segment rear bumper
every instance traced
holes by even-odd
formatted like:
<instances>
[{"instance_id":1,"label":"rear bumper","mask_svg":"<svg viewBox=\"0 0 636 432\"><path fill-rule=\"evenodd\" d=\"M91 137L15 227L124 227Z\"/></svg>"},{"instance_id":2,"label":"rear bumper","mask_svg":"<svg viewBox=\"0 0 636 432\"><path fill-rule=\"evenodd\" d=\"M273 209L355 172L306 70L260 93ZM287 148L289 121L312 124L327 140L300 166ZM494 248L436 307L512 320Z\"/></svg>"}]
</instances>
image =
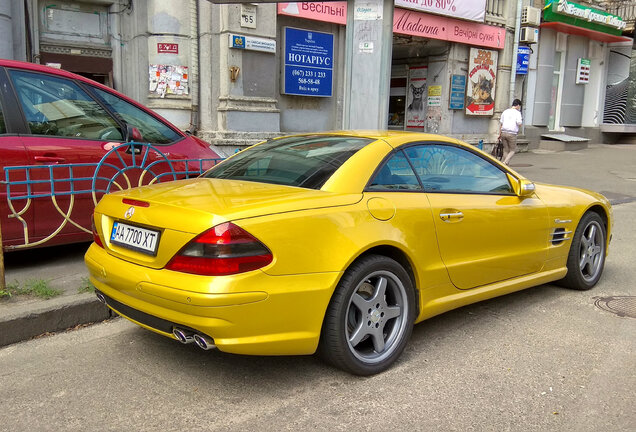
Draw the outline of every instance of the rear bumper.
<instances>
[{"instance_id":1,"label":"rear bumper","mask_svg":"<svg viewBox=\"0 0 636 432\"><path fill-rule=\"evenodd\" d=\"M232 353L259 355L288 355L311 354L316 350L326 308L341 274L337 272L279 276L271 276L259 271L255 271L233 276L209 277L191 275L164 270L156 270L131 263L109 255L104 249L92 244L85 257L91 281L106 297L111 309L134 322L160 334L175 339L171 332L171 325L187 327L212 337L219 350Z\"/></svg>"}]
</instances>

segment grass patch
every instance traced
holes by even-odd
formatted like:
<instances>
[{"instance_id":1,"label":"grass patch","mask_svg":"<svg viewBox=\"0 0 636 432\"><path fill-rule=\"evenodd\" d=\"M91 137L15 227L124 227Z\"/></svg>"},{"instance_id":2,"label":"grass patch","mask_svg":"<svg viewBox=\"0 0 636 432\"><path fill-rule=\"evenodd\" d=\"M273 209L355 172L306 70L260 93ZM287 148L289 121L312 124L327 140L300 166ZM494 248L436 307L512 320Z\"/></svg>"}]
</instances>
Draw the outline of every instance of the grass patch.
<instances>
[{"instance_id":1,"label":"grass patch","mask_svg":"<svg viewBox=\"0 0 636 432\"><path fill-rule=\"evenodd\" d=\"M42 279L26 280L22 286L18 281L8 284L4 290L0 290L0 298L24 295L29 295L45 299L49 299L60 295L63 291L50 287L50 286L48 281Z\"/></svg>"},{"instance_id":2,"label":"grass patch","mask_svg":"<svg viewBox=\"0 0 636 432\"><path fill-rule=\"evenodd\" d=\"M90 281L88 277L83 277L80 285L78 288L78 293L94 293L95 291L95 287Z\"/></svg>"}]
</instances>

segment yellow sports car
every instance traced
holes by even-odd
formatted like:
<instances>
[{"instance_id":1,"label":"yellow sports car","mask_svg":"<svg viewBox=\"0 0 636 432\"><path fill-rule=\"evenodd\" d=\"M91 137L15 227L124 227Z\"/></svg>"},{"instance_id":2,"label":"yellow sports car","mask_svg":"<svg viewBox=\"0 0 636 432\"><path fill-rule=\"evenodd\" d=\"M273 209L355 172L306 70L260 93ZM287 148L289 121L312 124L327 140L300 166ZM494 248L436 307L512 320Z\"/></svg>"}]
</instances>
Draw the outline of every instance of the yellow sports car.
<instances>
[{"instance_id":1,"label":"yellow sports car","mask_svg":"<svg viewBox=\"0 0 636 432\"><path fill-rule=\"evenodd\" d=\"M232 353L262 355L319 354L329 363L355 374L368 375L386 370L402 353L415 323L467 304L553 281L580 291L593 287L602 275L612 227L612 209L606 198L596 193L568 187L535 184L474 147L444 136L398 132L342 132L281 137L253 146L220 163L199 178L146 186L104 196L94 212L94 242L84 257L99 298L119 314L148 329L177 340Z\"/></svg>"}]
</instances>

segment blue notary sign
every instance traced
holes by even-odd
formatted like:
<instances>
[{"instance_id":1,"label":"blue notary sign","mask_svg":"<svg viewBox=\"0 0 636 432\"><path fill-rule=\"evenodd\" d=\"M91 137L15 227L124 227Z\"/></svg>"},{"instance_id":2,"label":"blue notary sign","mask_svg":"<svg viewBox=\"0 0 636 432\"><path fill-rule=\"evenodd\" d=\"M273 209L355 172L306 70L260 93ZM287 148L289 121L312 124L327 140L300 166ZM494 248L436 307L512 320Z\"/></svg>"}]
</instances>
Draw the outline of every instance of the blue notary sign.
<instances>
[{"instance_id":1,"label":"blue notary sign","mask_svg":"<svg viewBox=\"0 0 636 432\"><path fill-rule=\"evenodd\" d=\"M284 27L284 56L283 93L293 95L327 97L332 96L334 38L334 34Z\"/></svg>"}]
</instances>

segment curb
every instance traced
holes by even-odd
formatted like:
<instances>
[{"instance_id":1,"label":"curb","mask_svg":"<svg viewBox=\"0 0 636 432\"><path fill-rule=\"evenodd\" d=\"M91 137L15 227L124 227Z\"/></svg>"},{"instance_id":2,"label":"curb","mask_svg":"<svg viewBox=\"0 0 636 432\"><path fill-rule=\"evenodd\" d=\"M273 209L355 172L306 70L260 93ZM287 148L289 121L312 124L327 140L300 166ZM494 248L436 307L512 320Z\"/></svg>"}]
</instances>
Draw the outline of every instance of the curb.
<instances>
[{"instance_id":1,"label":"curb","mask_svg":"<svg viewBox=\"0 0 636 432\"><path fill-rule=\"evenodd\" d=\"M43 334L65 330L79 325L103 321L112 317L111 311L93 295L84 295L80 296L73 296L52 308L46 307L34 311L24 312L11 316L7 316L0 318L0 347L24 341Z\"/></svg>"}]
</instances>

